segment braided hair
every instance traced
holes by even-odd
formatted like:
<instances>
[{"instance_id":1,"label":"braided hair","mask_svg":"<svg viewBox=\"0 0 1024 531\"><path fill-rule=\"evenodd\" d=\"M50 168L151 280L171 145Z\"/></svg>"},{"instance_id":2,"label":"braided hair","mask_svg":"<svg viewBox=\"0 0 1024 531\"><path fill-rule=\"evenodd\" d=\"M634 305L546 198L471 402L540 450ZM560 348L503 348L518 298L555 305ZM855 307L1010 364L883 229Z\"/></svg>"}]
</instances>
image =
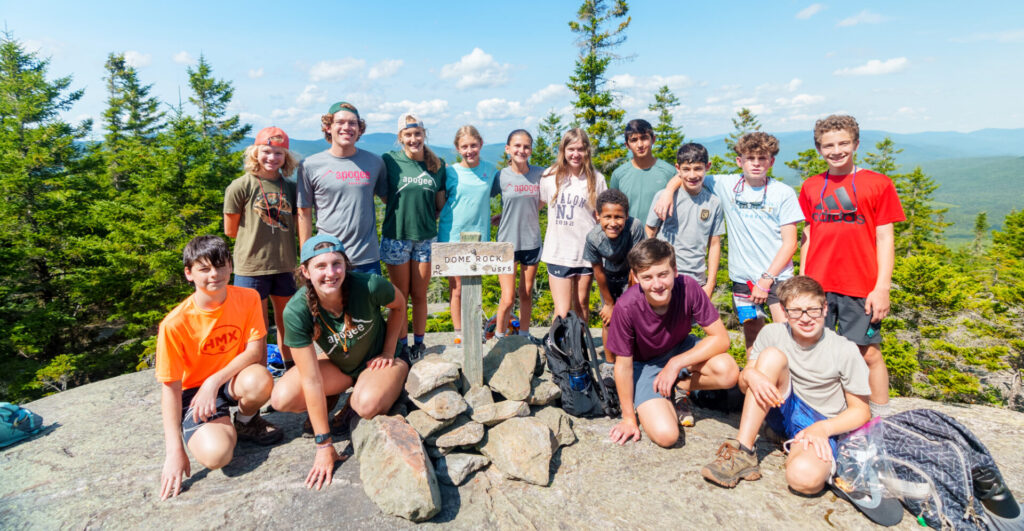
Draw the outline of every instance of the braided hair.
<instances>
[{"instance_id":1,"label":"braided hair","mask_svg":"<svg viewBox=\"0 0 1024 531\"><path fill-rule=\"evenodd\" d=\"M311 280L302 273L303 268L307 268L312 258L301 264L295 272L296 281L304 284L306 288L306 302L313 319L313 332L312 337L313 341L317 341L321 334L321 324L323 320L321 316L321 303ZM347 255L339 252L343 258L346 269L346 275L341 287L341 300L344 320L346 328L353 328L352 318L346 303L350 292L352 280L350 273L353 267ZM328 241L315 246L313 250L317 250L333 246Z\"/></svg>"}]
</instances>

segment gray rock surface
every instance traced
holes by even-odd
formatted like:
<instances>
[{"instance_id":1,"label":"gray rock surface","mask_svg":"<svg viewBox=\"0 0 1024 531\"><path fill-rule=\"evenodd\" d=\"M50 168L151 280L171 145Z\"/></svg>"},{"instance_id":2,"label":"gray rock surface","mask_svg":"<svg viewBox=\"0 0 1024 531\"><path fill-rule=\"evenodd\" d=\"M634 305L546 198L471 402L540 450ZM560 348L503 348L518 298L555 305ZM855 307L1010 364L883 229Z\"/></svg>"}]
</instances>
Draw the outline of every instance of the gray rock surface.
<instances>
[{"instance_id":1,"label":"gray rock surface","mask_svg":"<svg viewBox=\"0 0 1024 531\"><path fill-rule=\"evenodd\" d=\"M208 471L194 461L185 491L175 499L159 501L159 479L165 455L160 418L160 388L150 370L85 385L26 405L43 416L49 429L39 436L0 451L0 529L139 529L176 528L191 529L344 528L373 530L418 528L437 529L648 529L663 528L730 529L847 530L878 529L849 504L828 493L814 497L793 496L785 487L783 454L764 441L757 444L763 478L756 482L741 482L735 489L722 489L706 483L698 474L724 439L735 435L739 417L696 409L697 426L685 430L685 445L670 449L659 448L646 439L620 447L607 440L615 419L574 419L578 443L557 450L551 464L551 484L547 488L507 479L493 465L471 475L459 488L441 483L442 509L423 525L383 514L365 494L355 458L336 465L333 483L321 491L307 490L302 482L312 466L313 442L300 437L303 415L272 413L265 417L285 430L285 441L271 448L239 443L232 463L219 471ZM958 419L987 445L1019 502L1024 499L1024 413L982 406L965 407L897 397L892 402L895 411L926 407L939 410ZM429 334L428 351L435 354L451 342L452 334ZM910 514L895 529L906 531L921 530ZM338 441L337 450L344 455L352 451L348 441ZM644 495L609 496L611 485L618 491ZM540 337L545 330L533 327L530 332Z\"/></svg>"},{"instance_id":2,"label":"gray rock surface","mask_svg":"<svg viewBox=\"0 0 1024 531\"><path fill-rule=\"evenodd\" d=\"M487 426L493 426L511 418L528 416L530 412L529 406L525 402L506 400L478 408L473 412L472 419Z\"/></svg>"},{"instance_id":3,"label":"gray rock surface","mask_svg":"<svg viewBox=\"0 0 1024 531\"><path fill-rule=\"evenodd\" d=\"M421 438L426 439L446 427L451 425L455 420L455 418L440 420L435 419L422 410L415 410L406 414L406 421L414 428Z\"/></svg>"},{"instance_id":4,"label":"gray rock surface","mask_svg":"<svg viewBox=\"0 0 1024 531\"><path fill-rule=\"evenodd\" d=\"M537 355L538 347L523 336L506 336L497 341L491 349L485 355L483 361L485 381L490 388L509 400L525 400L530 394L532 376L537 363Z\"/></svg>"},{"instance_id":5,"label":"gray rock surface","mask_svg":"<svg viewBox=\"0 0 1024 531\"><path fill-rule=\"evenodd\" d=\"M474 472L489 464L490 460L485 456L477 454L463 453L452 453L438 459L436 463L436 474L440 482L456 486L460 485Z\"/></svg>"},{"instance_id":6,"label":"gray rock surface","mask_svg":"<svg viewBox=\"0 0 1024 531\"><path fill-rule=\"evenodd\" d=\"M470 421L445 431L436 438L435 446L441 448L467 446L475 445L484 437L484 425L478 422Z\"/></svg>"},{"instance_id":7,"label":"gray rock surface","mask_svg":"<svg viewBox=\"0 0 1024 531\"><path fill-rule=\"evenodd\" d=\"M485 438L480 445L480 452L490 458L493 464L507 476L514 479L519 479L535 485L548 486L550 479L550 464L554 451L559 447L551 431L544 423L531 417L510 419L488 430Z\"/></svg>"},{"instance_id":8,"label":"gray rock surface","mask_svg":"<svg viewBox=\"0 0 1024 531\"><path fill-rule=\"evenodd\" d=\"M456 388L454 384L447 384L431 391L420 397L410 397L410 399L418 408L437 420L446 420L451 419L464 412L468 407L466 402Z\"/></svg>"},{"instance_id":9,"label":"gray rock surface","mask_svg":"<svg viewBox=\"0 0 1024 531\"><path fill-rule=\"evenodd\" d=\"M529 395L526 399L527 404L534 406L541 406L550 404L561 397L561 392L558 385L549 380L545 380L538 378L534 378L531 383L531 390Z\"/></svg>"},{"instance_id":10,"label":"gray rock surface","mask_svg":"<svg viewBox=\"0 0 1024 531\"><path fill-rule=\"evenodd\" d=\"M548 426L551 430L559 446L566 446L574 443L578 440L572 427L572 418L560 408L550 406L534 410L533 416Z\"/></svg>"},{"instance_id":11,"label":"gray rock surface","mask_svg":"<svg viewBox=\"0 0 1024 531\"><path fill-rule=\"evenodd\" d=\"M352 440L360 467L360 475L365 493L384 513L408 519L415 522L427 520L439 512L442 503L441 494L430 459L425 454L418 434L401 416L380 416L367 420L361 419L352 433Z\"/></svg>"},{"instance_id":12,"label":"gray rock surface","mask_svg":"<svg viewBox=\"0 0 1024 531\"><path fill-rule=\"evenodd\" d=\"M490 388L485 385L483 386L473 386L465 393L464 398L468 405L467 413L472 414L475 408L495 403Z\"/></svg>"},{"instance_id":13,"label":"gray rock surface","mask_svg":"<svg viewBox=\"0 0 1024 531\"><path fill-rule=\"evenodd\" d=\"M412 366L409 372L405 387L410 397L419 397L443 385L456 382L459 377L459 365L446 360L438 354L430 354Z\"/></svg>"}]
</instances>

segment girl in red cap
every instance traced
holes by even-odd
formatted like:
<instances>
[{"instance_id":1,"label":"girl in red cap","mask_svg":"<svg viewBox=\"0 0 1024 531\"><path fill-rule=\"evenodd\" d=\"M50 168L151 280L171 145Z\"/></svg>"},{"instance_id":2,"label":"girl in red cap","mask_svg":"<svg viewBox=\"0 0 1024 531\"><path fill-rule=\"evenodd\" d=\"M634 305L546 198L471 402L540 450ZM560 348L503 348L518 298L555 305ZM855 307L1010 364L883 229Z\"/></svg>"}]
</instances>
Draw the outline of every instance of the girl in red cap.
<instances>
[{"instance_id":1,"label":"girl in red cap","mask_svg":"<svg viewBox=\"0 0 1024 531\"><path fill-rule=\"evenodd\" d=\"M278 127L266 127L258 133L253 145L246 148L244 156L245 174L233 181L226 189L224 200L224 231L227 236L236 239L234 247L235 285L255 289L260 295L264 320L269 328L267 302L268 297L273 305L278 344L288 365L291 359L290 349L284 345L282 313L288 301L296 290L293 272L297 264L295 223L293 217L296 200L296 182L288 178L298 166L298 160L289 150L289 137Z\"/></svg>"}]
</instances>

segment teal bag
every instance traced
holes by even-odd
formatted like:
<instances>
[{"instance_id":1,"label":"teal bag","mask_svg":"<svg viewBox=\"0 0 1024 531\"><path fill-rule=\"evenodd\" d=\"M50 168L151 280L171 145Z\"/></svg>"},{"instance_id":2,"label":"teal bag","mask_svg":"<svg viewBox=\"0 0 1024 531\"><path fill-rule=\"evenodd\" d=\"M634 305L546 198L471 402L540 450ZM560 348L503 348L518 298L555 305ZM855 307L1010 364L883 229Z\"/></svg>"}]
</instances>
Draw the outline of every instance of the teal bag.
<instances>
[{"instance_id":1,"label":"teal bag","mask_svg":"<svg viewBox=\"0 0 1024 531\"><path fill-rule=\"evenodd\" d=\"M42 417L28 410L7 402L0 402L0 448L6 447L29 437L42 430L43 421Z\"/></svg>"}]
</instances>

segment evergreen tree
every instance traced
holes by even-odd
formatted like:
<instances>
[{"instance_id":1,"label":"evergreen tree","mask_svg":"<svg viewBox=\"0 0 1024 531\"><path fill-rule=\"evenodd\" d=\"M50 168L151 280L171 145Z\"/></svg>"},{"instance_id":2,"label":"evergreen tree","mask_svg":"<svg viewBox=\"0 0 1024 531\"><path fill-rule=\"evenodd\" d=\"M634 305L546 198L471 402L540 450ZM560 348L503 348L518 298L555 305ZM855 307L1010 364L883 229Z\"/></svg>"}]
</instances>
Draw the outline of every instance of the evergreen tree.
<instances>
[{"instance_id":1,"label":"evergreen tree","mask_svg":"<svg viewBox=\"0 0 1024 531\"><path fill-rule=\"evenodd\" d=\"M985 237L990 227L987 218L987 212L981 211L976 216L973 230L974 236L972 243L972 247L974 256L978 257L982 254Z\"/></svg>"},{"instance_id":2,"label":"evergreen tree","mask_svg":"<svg viewBox=\"0 0 1024 531\"><path fill-rule=\"evenodd\" d=\"M885 175L891 176L896 173L899 167L895 161L895 156L903 151L903 149L896 149L894 143L890 137L886 136L883 140L876 143L877 153L868 153L865 158L865 162L872 170Z\"/></svg>"},{"instance_id":3,"label":"evergreen tree","mask_svg":"<svg viewBox=\"0 0 1024 531\"><path fill-rule=\"evenodd\" d=\"M89 216L89 208L94 198L105 194L101 183L96 181L81 146L93 123L86 121L74 127L61 119L60 113L68 110L83 96L83 90L70 90L71 76L47 80L48 61L28 51L7 32L0 37L0 169L0 188L5 192L0 207L0 329L4 330L4 340L0 342L0 391L11 398L36 396L44 390L62 390L77 378L75 366L86 356L82 348L90 336L88 318L99 302L86 279L97 258L92 249L82 245L81 236L102 231L102 220ZM59 369L71 365L69 372Z\"/></svg>"},{"instance_id":4,"label":"evergreen tree","mask_svg":"<svg viewBox=\"0 0 1024 531\"><path fill-rule=\"evenodd\" d=\"M791 161L784 162L786 166L798 172L802 182L810 177L825 172L828 168L828 164L820 155L816 149L812 148L798 153L798 158Z\"/></svg>"},{"instance_id":5,"label":"evergreen tree","mask_svg":"<svg viewBox=\"0 0 1024 531\"><path fill-rule=\"evenodd\" d=\"M671 91L668 86L662 86L654 97L656 101L648 106L649 111L658 112L658 121L654 129L656 137L656 142L653 148L653 153L656 157L674 165L676 161L676 154L679 148L683 143L686 136L674 125L672 112L679 104L679 100Z\"/></svg>"},{"instance_id":6,"label":"evergreen tree","mask_svg":"<svg viewBox=\"0 0 1024 531\"><path fill-rule=\"evenodd\" d=\"M102 150L109 180L118 191L122 191L134 185L129 180L133 175L136 180L143 179L155 169L156 134L160 130L163 113L159 111L159 100L149 96L152 85L141 85L136 69L127 64L123 54L110 54L105 65L107 72L107 107L103 114L105 135Z\"/></svg>"},{"instance_id":7,"label":"evergreen tree","mask_svg":"<svg viewBox=\"0 0 1024 531\"><path fill-rule=\"evenodd\" d=\"M950 223L944 221L943 216L948 209L935 207L932 197L938 185L917 166L912 173L895 176L894 181L907 221L895 225L895 244L897 256L908 257L915 253L926 252L944 254L947 250L942 244L943 232Z\"/></svg>"},{"instance_id":8,"label":"evergreen tree","mask_svg":"<svg viewBox=\"0 0 1024 531\"><path fill-rule=\"evenodd\" d=\"M1003 231L993 231L993 244L989 254L995 267L995 282L992 290L998 300L1006 304L1019 306L1024 304L1024 211L1014 210L1004 218Z\"/></svg>"},{"instance_id":9,"label":"evergreen tree","mask_svg":"<svg viewBox=\"0 0 1024 531\"><path fill-rule=\"evenodd\" d=\"M542 167L547 167L554 163L557 153L558 147L565 129L562 123L562 118L552 109L538 125L538 133L535 140L530 160L531 164Z\"/></svg>"},{"instance_id":10,"label":"evergreen tree","mask_svg":"<svg viewBox=\"0 0 1024 531\"><path fill-rule=\"evenodd\" d=\"M584 0L577 13L577 19L569 22L570 31L578 35L577 44L581 52L575 63L574 72L567 85L574 93L575 120L587 131L592 145L594 165L601 171L607 173L626 155L626 149L619 141L625 111L617 107L613 95L606 87L606 72L614 56L610 50L625 42L624 32L632 20L628 15L628 4L623 0L599 0Z\"/></svg>"}]
</instances>

